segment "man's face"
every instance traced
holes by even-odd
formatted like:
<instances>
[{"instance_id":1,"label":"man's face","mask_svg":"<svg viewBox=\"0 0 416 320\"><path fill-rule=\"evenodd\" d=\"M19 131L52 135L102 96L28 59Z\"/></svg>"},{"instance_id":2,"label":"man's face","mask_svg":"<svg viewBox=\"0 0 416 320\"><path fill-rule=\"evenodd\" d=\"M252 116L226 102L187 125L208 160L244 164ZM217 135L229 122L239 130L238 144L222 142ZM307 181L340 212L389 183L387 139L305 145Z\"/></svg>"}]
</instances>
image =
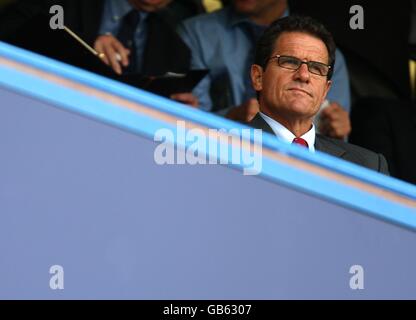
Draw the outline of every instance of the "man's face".
<instances>
[{"instance_id":1,"label":"man's face","mask_svg":"<svg viewBox=\"0 0 416 320\"><path fill-rule=\"evenodd\" d=\"M311 119L318 111L330 87L331 83L326 76L322 76L310 73L306 64L302 64L300 68L296 71L282 68L277 63L277 59L273 59L268 62L267 66L264 71L260 66L253 65L252 70L252 83L256 91L260 91L260 102L261 110L272 115L277 115L280 117L292 119ZM327 49L324 43L319 39L307 34L299 32L285 32L280 35L275 45L272 56L279 55L283 55L296 57L304 61L314 61L328 64L329 59Z\"/></svg>"},{"instance_id":2,"label":"man's face","mask_svg":"<svg viewBox=\"0 0 416 320\"><path fill-rule=\"evenodd\" d=\"M149 12L154 12L159 10L167 6L172 0L129 0L130 4L137 9L142 11Z\"/></svg>"},{"instance_id":3,"label":"man's face","mask_svg":"<svg viewBox=\"0 0 416 320\"><path fill-rule=\"evenodd\" d=\"M233 4L236 11L243 14L250 15L256 15L273 5L282 0L233 0Z\"/></svg>"}]
</instances>

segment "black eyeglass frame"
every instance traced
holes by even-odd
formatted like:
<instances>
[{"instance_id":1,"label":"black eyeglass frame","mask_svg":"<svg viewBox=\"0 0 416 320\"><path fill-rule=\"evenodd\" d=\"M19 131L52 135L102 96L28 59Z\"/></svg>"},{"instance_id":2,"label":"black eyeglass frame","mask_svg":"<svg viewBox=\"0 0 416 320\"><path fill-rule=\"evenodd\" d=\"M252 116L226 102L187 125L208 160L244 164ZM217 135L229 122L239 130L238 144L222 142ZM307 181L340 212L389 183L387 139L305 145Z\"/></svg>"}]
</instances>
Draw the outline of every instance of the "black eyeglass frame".
<instances>
[{"instance_id":1,"label":"black eyeglass frame","mask_svg":"<svg viewBox=\"0 0 416 320\"><path fill-rule=\"evenodd\" d=\"M298 58L293 56L281 55L275 55L271 57L270 56L269 61L274 59L277 60L277 64L281 67L285 69L296 71L299 70L302 65L302 64L306 64L309 72L316 75L323 76L328 76L332 67L331 65L328 65L324 63L315 61L304 61ZM281 65L280 62L280 58L282 58L282 57L286 58L290 58L300 62L298 67L296 68L289 68ZM328 71L324 74L318 73L311 71L311 64L319 65L320 66L324 66L328 68Z\"/></svg>"}]
</instances>

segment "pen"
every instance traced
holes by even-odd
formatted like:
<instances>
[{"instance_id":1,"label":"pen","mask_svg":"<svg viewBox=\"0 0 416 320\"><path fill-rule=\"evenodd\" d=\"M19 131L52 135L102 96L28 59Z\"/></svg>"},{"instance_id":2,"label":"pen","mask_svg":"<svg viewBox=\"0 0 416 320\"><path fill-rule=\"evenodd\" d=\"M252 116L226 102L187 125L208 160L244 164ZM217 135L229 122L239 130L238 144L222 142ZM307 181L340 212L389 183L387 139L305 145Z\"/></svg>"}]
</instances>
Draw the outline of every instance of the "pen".
<instances>
[{"instance_id":1,"label":"pen","mask_svg":"<svg viewBox=\"0 0 416 320\"><path fill-rule=\"evenodd\" d=\"M66 26L64 26L64 30L76 40L81 44L88 50L96 56L101 59L102 59L105 57L104 53L100 53L90 46L76 34L70 29Z\"/></svg>"}]
</instances>

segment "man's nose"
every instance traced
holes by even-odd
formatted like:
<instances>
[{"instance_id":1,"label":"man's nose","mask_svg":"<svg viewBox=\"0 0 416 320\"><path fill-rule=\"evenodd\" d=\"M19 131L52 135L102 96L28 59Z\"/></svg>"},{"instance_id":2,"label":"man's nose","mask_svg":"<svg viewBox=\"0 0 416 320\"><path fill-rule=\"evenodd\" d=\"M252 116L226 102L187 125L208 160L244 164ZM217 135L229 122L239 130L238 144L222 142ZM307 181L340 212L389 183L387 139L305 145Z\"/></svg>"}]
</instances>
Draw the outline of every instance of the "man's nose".
<instances>
[{"instance_id":1,"label":"man's nose","mask_svg":"<svg viewBox=\"0 0 416 320\"><path fill-rule=\"evenodd\" d=\"M310 73L308 69L308 67L306 63L303 63L296 72L295 75L296 79L304 82L308 82L310 78Z\"/></svg>"}]
</instances>

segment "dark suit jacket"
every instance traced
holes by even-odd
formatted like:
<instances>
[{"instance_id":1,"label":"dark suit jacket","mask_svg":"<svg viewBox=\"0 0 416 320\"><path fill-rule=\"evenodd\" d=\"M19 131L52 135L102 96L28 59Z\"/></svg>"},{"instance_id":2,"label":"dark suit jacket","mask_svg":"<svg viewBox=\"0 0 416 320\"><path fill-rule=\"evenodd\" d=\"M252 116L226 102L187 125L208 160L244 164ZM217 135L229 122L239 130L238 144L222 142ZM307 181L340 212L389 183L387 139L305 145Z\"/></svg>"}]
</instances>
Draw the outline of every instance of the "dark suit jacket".
<instances>
[{"instance_id":1,"label":"dark suit jacket","mask_svg":"<svg viewBox=\"0 0 416 320\"><path fill-rule=\"evenodd\" d=\"M340 158L354 163L385 174L389 175L387 163L383 155L371 151L342 141L330 138L317 134L315 142L315 149L319 151L324 152L338 158ZM253 120L248 124L251 126L265 131L274 135L272 128L267 123L258 113Z\"/></svg>"},{"instance_id":2,"label":"dark suit jacket","mask_svg":"<svg viewBox=\"0 0 416 320\"><path fill-rule=\"evenodd\" d=\"M49 26L49 19L53 16L49 13L49 9L53 4L60 5L64 8L64 19L67 26L77 33L91 46L98 35L105 0L21 0L5 8L0 14L0 40L5 41L23 48L96 72L101 73L98 67L82 47L67 36L64 31L51 30ZM144 52L144 74L153 76L163 74L168 71L183 72L189 70L190 56L190 51L176 33L175 27L182 20L200 12L196 0L176 0L171 3L168 8L156 13L151 13L148 18L148 34L146 46Z\"/></svg>"}]
</instances>

